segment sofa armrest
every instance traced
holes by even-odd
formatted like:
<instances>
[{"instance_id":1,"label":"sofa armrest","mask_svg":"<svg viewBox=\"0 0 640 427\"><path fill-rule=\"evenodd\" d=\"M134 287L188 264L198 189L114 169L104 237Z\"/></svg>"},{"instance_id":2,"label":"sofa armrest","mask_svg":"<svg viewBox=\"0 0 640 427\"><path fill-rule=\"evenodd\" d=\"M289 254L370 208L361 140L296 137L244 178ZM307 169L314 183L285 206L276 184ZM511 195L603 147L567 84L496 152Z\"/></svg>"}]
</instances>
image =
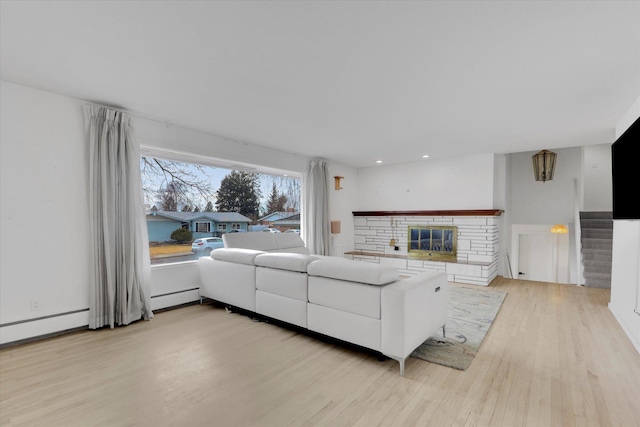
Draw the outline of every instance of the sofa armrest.
<instances>
[{"instance_id":1,"label":"sofa armrest","mask_svg":"<svg viewBox=\"0 0 640 427\"><path fill-rule=\"evenodd\" d=\"M210 256L212 259L240 264L255 265L255 258L259 255L267 253L267 252L257 250L237 248L219 248L211 251Z\"/></svg>"},{"instance_id":2,"label":"sofa armrest","mask_svg":"<svg viewBox=\"0 0 640 427\"><path fill-rule=\"evenodd\" d=\"M386 355L401 362L401 370L405 360L416 348L430 337L439 328L443 327L446 321L449 287L446 274L442 272L428 272L406 279L400 280L383 287L381 298L381 352Z\"/></svg>"},{"instance_id":3,"label":"sofa armrest","mask_svg":"<svg viewBox=\"0 0 640 427\"><path fill-rule=\"evenodd\" d=\"M256 269L255 265L244 264L214 259L210 257L202 257L198 260L201 282L199 292L200 296L213 299L220 302L252 311L256 311L255 299L256 287L255 281Z\"/></svg>"}]
</instances>

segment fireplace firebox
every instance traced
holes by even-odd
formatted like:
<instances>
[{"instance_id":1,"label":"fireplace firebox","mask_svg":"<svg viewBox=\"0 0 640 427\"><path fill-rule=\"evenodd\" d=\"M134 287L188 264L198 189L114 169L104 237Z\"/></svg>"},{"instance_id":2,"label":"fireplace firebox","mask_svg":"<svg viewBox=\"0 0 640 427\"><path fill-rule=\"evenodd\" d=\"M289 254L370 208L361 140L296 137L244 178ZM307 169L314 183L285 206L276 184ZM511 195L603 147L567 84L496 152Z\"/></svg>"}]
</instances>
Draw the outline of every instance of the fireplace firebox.
<instances>
[{"instance_id":1,"label":"fireplace firebox","mask_svg":"<svg viewBox=\"0 0 640 427\"><path fill-rule=\"evenodd\" d=\"M408 226L408 246L407 253L410 258L435 260L450 261L455 261L457 257L457 227L453 226Z\"/></svg>"}]
</instances>

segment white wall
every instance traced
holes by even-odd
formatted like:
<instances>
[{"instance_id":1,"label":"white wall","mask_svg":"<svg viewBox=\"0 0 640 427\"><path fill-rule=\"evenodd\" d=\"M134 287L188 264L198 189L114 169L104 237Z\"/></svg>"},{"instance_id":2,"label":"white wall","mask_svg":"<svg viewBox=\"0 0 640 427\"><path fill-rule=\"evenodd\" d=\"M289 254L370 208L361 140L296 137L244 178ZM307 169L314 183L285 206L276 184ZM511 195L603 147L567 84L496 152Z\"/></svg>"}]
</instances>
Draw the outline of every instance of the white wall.
<instances>
[{"instance_id":1,"label":"white wall","mask_svg":"<svg viewBox=\"0 0 640 427\"><path fill-rule=\"evenodd\" d=\"M473 156L442 159L425 159L424 161L397 165L382 165L366 168L358 169L358 210L364 211L373 210L437 210L494 209L494 154Z\"/></svg>"},{"instance_id":2,"label":"white wall","mask_svg":"<svg viewBox=\"0 0 640 427\"><path fill-rule=\"evenodd\" d=\"M90 242L87 181L88 173L82 109L82 103L77 100L1 81L0 86L0 175L0 219L1 227L0 250L0 326L46 316L75 312L53 319L23 323L0 327L0 343L6 342L88 324L89 242ZM35 299L38 304L37 309L31 305Z\"/></svg>"},{"instance_id":3,"label":"white wall","mask_svg":"<svg viewBox=\"0 0 640 427\"><path fill-rule=\"evenodd\" d=\"M328 170L330 179L329 192L329 204L330 216L332 221L337 220L341 221L341 233L337 235L332 235L332 254L338 256L342 253L354 250L354 220L352 212L356 210L356 204L359 191L359 186L357 169L336 163L329 163ZM335 175L344 177L341 181L341 190L335 190L334 179Z\"/></svg>"},{"instance_id":4,"label":"white wall","mask_svg":"<svg viewBox=\"0 0 640 427\"><path fill-rule=\"evenodd\" d=\"M610 309L636 348L640 353L640 220L614 220L614 229L612 263L612 276ZM616 130L616 139L640 116L640 96L622 119Z\"/></svg>"},{"instance_id":5,"label":"white wall","mask_svg":"<svg viewBox=\"0 0 640 427\"><path fill-rule=\"evenodd\" d=\"M188 261L179 263L163 264L153 265L151 269L151 304L152 310L175 306L199 300L200 273L197 261Z\"/></svg>"},{"instance_id":6,"label":"white wall","mask_svg":"<svg viewBox=\"0 0 640 427\"><path fill-rule=\"evenodd\" d=\"M510 165L508 179L509 183L509 229L514 224L530 226L556 224L566 224L570 231L568 242L569 246L557 260L559 272L563 272L561 277L566 277L567 270L569 283L578 283L578 274L575 267L576 243L574 238L575 232L575 200L581 196L575 192L575 182L581 180L582 168L582 147L576 147L551 150L557 154L556 167L553 180L545 182L535 181L533 172L532 157L537 151L514 153L508 155ZM505 243L513 261L518 257L512 243L513 236ZM514 270L517 265L511 265Z\"/></svg>"},{"instance_id":7,"label":"white wall","mask_svg":"<svg viewBox=\"0 0 640 427\"><path fill-rule=\"evenodd\" d=\"M309 159L295 154L278 151L252 144L233 140L180 127L141 118L136 118L134 124L137 141L142 145L163 150L175 158L180 157L187 161L198 161L198 158L207 157L220 160L227 165L235 163L239 165L260 166L264 169L271 168L278 170L306 173L308 169Z\"/></svg>"},{"instance_id":8,"label":"white wall","mask_svg":"<svg viewBox=\"0 0 640 427\"><path fill-rule=\"evenodd\" d=\"M533 172L532 157L537 151L508 154L511 167L509 179L511 183L511 208L510 217L513 224L567 224L573 221L574 208L573 187L575 179L580 179L582 166L582 153L579 147L552 150L557 154L556 168L553 181L543 182L535 181Z\"/></svg>"},{"instance_id":9,"label":"white wall","mask_svg":"<svg viewBox=\"0 0 640 427\"><path fill-rule=\"evenodd\" d=\"M500 209L504 211L498 218L498 234L499 244L497 248L498 256L498 269L497 274L504 277L510 277L507 267L506 251L508 246L505 242L507 242L511 235L507 229L506 224L510 224L510 218L508 210L508 198L509 190L507 177L509 169L506 155L495 155L494 160L494 184L493 205L494 209Z\"/></svg>"},{"instance_id":10,"label":"white wall","mask_svg":"<svg viewBox=\"0 0 640 427\"><path fill-rule=\"evenodd\" d=\"M0 250L0 344L88 325L88 306L90 275L88 267L90 238L89 227L87 150L85 146L82 101L2 81L0 88L0 160L0 219L1 225ZM268 169L292 171L303 175L308 170L308 159L299 156L140 118L133 118L136 135L141 144L181 155L192 160L201 155L222 159L232 163L261 165ZM193 289L199 285L197 263L189 262L168 266L152 266L151 285L152 308L156 309L197 300L199 295ZM353 208L338 197L335 203L336 215L342 217ZM351 186L355 183L355 171L338 167L338 173L351 177ZM353 199L358 187L352 186L350 190L339 195ZM31 304L35 299L39 303L36 310ZM348 233L350 221L345 221Z\"/></svg>"},{"instance_id":11,"label":"white wall","mask_svg":"<svg viewBox=\"0 0 640 427\"><path fill-rule=\"evenodd\" d=\"M611 153L611 143L583 147L583 184L584 188L583 211L612 211L612 176ZM610 138L614 139L613 131Z\"/></svg>"}]
</instances>

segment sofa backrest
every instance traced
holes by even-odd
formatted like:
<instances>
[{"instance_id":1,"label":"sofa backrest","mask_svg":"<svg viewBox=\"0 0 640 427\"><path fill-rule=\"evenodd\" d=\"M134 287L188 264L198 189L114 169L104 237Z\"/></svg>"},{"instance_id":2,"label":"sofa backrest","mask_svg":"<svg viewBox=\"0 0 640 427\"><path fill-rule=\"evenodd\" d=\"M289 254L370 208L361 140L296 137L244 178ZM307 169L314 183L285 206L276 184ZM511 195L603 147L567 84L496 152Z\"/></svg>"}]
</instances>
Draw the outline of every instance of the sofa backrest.
<instances>
[{"instance_id":1,"label":"sofa backrest","mask_svg":"<svg viewBox=\"0 0 640 427\"><path fill-rule=\"evenodd\" d=\"M278 233L256 232L248 232L244 233L227 233L222 236L225 248L238 248L251 249L269 252L277 252L309 254L309 252L300 236L294 233Z\"/></svg>"}]
</instances>

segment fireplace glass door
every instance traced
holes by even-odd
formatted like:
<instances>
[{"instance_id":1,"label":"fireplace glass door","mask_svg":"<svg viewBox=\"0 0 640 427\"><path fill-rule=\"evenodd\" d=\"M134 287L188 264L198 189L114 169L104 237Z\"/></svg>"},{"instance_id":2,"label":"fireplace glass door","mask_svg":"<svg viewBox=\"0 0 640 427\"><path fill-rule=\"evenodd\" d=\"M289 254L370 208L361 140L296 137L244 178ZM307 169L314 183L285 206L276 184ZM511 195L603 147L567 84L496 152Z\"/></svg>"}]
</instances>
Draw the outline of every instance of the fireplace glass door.
<instances>
[{"instance_id":1,"label":"fireplace glass door","mask_svg":"<svg viewBox=\"0 0 640 427\"><path fill-rule=\"evenodd\" d=\"M457 227L439 226L428 227L420 226L409 226L409 232L408 253L411 257L430 259L455 259L456 255L456 245Z\"/></svg>"}]
</instances>

